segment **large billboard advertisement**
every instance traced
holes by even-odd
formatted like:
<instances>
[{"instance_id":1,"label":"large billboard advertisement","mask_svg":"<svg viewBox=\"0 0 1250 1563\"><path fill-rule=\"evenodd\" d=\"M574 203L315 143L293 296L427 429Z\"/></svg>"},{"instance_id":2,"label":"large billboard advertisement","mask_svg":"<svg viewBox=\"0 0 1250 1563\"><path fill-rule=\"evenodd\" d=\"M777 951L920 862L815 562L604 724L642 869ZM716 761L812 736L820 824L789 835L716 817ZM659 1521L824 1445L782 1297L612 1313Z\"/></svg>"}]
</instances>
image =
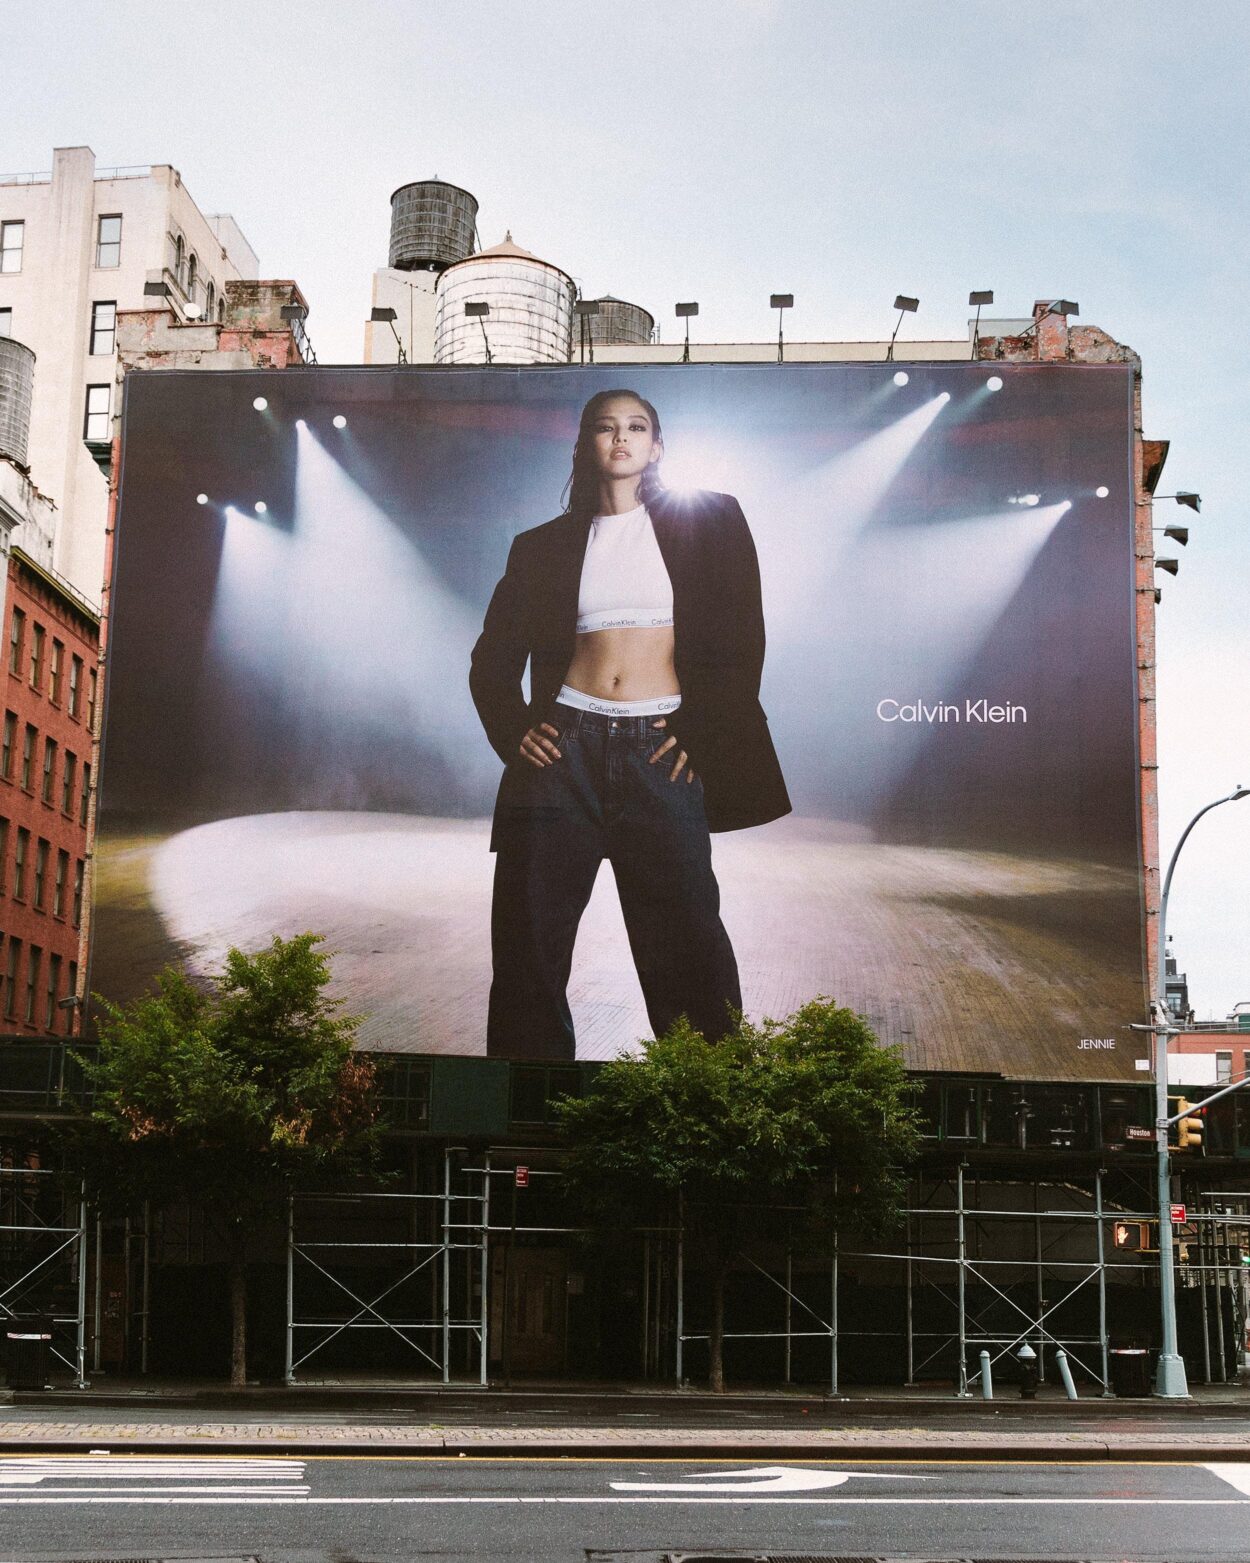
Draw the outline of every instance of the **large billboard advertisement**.
<instances>
[{"instance_id":1,"label":"large billboard advertisement","mask_svg":"<svg viewBox=\"0 0 1250 1563\"><path fill-rule=\"evenodd\" d=\"M120 1002L142 991L168 961L210 973L227 950L310 929L326 936L340 990L371 1049L547 1059L606 1059L682 1014L713 1035L731 1008L780 1017L819 993L859 1010L912 1067L1040 1079L1133 1079L1145 1002L1138 795L1131 372L1125 365L939 363L131 373L126 382L123 464L109 635L91 987Z\"/></svg>"}]
</instances>

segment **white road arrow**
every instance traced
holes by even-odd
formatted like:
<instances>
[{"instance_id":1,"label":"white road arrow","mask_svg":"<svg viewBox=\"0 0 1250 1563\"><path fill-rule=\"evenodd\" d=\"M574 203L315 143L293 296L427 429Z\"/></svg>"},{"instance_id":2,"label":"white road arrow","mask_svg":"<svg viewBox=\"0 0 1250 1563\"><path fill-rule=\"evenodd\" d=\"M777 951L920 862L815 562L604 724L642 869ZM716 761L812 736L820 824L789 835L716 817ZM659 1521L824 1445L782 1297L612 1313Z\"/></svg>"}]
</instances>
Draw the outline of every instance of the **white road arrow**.
<instances>
[{"instance_id":1,"label":"white road arrow","mask_svg":"<svg viewBox=\"0 0 1250 1563\"><path fill-rule=\"evenodd\" d=\"M852 1478L880 1479L925 1480L920 1476L889 1476L879 1473L820 1470L797 1467L770 1466L723 1473L709 1473L710 1480L700 1481L686 1480L676 1483L630 1482L612 1481L609 1486L618 1491L685 1493L774 1493L812 1491L840 1486Z\"/></svg>"}]
</instances>

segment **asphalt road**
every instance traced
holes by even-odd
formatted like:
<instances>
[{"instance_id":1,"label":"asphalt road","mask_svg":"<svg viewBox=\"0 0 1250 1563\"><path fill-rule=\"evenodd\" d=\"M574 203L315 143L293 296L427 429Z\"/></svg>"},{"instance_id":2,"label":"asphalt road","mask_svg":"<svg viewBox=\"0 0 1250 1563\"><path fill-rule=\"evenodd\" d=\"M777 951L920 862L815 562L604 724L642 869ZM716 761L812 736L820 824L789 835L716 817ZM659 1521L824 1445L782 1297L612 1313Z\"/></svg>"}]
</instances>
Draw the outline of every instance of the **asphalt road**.
<instances>
[{"instance_id":1,"label":"asphalt road","mask_svg":"<svg viewBox=\"0 0 1250 1563\"><path fill-rule=\"evenodd\" d=\"M548 1460L310 1457L31 1455L0 1458L0 1560L263 1559L265 1563L346 1563L392 1559L487 1563L656 1563L670 1552L860 1559L1101 1560L1141 1563L1244 1563L1250 1555L1250 1465L895 1462L812 1462L759 1466L745 1460Z\"/></svg>"}]
</instances>

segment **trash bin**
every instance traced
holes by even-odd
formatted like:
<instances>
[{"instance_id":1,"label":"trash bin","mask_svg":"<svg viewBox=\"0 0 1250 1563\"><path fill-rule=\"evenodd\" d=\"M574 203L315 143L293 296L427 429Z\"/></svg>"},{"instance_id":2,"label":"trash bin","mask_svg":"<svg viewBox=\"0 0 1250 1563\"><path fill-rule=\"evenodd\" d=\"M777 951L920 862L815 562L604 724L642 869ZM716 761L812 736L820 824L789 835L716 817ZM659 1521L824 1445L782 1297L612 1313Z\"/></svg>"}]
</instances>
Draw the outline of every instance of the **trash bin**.
<instances>
[{"instance_id":1,"label":"trash bin","mask_svg":"<svg viewBox=\"0 0 1250 1563\"><path fill-rule=\"evenodd\" d=\"M33 1319L12 1319L7 1322L5 1334L7 1387L15 1390L43 1390L48 1384L52 1326L49 1318Z\"/></svg>"},{"instance_id":2,"label":"trash bin","mask_svg":"<svg viewBox=\"0 0 1250 1563\"><path fill-rule=\"evenodd\" d=\"M1150 1352L1145 1348L1113 1348L1109 1353L1112 1388L1116 1396L1122 1398L1149 1398L1152 1392L1150 1381Z\"/></svg>"}]
</instances>

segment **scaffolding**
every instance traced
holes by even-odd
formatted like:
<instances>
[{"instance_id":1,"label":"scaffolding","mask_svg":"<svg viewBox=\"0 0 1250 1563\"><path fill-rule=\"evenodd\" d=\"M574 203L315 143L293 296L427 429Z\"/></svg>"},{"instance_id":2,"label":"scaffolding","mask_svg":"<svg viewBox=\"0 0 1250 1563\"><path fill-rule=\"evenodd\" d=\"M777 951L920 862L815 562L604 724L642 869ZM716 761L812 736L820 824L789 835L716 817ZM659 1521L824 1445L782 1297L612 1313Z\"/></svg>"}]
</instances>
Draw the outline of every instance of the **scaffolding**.
<instances>
[{"instance_id":1,"label":"scaffolding","mask_svg":"<svg viewBox=\"0 0 1250 1563\"><path fill-rule=\"evenodd\" d=\"M862 1382L865 1360L883 1365L879 1381L949 1384L958 1398L985 1390L978 1361L1011 1368L1022 1346L1033 1349L1042 1380L1055 1371L1059 1351L1095 1393L1112 1394L1115 1346L1147 1343L1154 1325L1157 1254L1119 1252L1112 1231L1130 1225L1147 1231L1158 1216L1151 1206L1148 1170L1125 1165L1066 1177L1039 1173L1036 1178L960 1165L913 1181L898 1243L841 1251L835 1236L822 1256L793 1245L782 1231L772 1248L742 1253L737 1260L738 1296L750 1317L736 1320L727 1300L724 1341L774 1343L783 1384L821 1382L831 1396L842 1393L841 1353L851 1349ZM494 1363L510 1382L513 1315L524 1308L513 1265L518 1243L572 1245L579 1229L517 1211L516 1167L536 1151L450 1147L442 1155L441 1186L409 1194L296 1195L288 1208L286 1374L288 1384L370 1332L400 1341L421 1377L486 1385ZM1230 1379L1244 1349L1250 1294L1250 1192L1201 1193L1178 1235L1178 1285L1193 1294L1206 1383ZM686 1236L698 1213L685 1209L672 1227L636 1231L638 1361L644 1379L688 1382L692 1348L707 1342ZM530 1178L558 1178L558 1172L532 1168ZM351 1355L357 1370L369 1351Z\"/></svg>"},{"instance_id":2,"label":"scaffolding","mask_svg":"<svg viewBox=\"0 0 1250 1563\"><path fill-rule=\"evenodd\" d=\"M37 1321L52 1332L51 1355L71 1371L77 1388L85 1388L88 1254L88 1210L85 1186L67 1192L64 1178L52 1169L32 1165L0 1166L0 1326L10 1329L19 1324Z\"/></svg>"}]
</instances>

